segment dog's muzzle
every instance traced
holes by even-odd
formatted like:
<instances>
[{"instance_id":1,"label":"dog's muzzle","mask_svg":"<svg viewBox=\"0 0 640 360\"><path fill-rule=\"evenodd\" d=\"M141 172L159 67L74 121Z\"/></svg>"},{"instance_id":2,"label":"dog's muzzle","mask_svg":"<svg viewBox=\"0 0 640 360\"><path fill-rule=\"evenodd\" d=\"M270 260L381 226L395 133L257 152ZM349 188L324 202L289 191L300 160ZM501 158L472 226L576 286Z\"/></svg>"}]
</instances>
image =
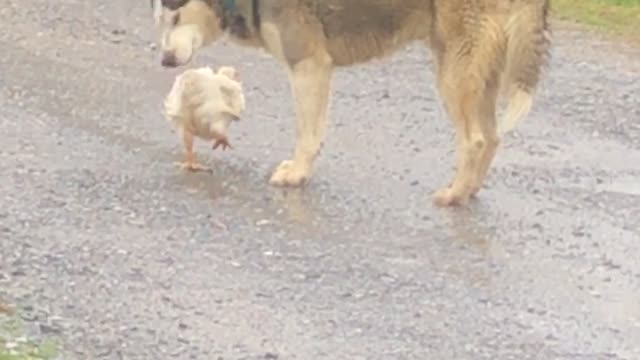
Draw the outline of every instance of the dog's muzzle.
<instances>
[{"instance_id":1,"label":"dog's muzzle","mask_svg":"<svg viewBox=\"0 0 640 360\"><path fill-rule=\"evenodd\" d=\"M178 63L175 53L169 52L164 52L161 61L161 65L164 67L177 67Z\"/></svg>"}]
</instances>

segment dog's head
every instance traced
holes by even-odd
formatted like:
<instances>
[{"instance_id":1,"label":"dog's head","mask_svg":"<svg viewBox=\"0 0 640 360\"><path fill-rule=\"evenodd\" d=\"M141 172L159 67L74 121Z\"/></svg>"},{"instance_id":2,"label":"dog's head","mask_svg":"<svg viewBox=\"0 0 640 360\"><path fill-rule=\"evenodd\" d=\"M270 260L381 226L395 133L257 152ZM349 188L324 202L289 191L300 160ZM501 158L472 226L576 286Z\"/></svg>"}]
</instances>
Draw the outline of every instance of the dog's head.
<instances>
[{"instance_id":1,"label":"dog's head","mask_svg":"<svg viewBox=\"0 0 640 360\"><path fill-rule=\"evenodd\" d=\"M151 0L151 6L153 11L155 24L159 26L161 36L160 40L162 55L161 65L167 67L175 67L187 64L191 61L196 51L220 38L223 33L221 8L216 7L217 2L210 0Z\"/></svg>"}]
</instances>

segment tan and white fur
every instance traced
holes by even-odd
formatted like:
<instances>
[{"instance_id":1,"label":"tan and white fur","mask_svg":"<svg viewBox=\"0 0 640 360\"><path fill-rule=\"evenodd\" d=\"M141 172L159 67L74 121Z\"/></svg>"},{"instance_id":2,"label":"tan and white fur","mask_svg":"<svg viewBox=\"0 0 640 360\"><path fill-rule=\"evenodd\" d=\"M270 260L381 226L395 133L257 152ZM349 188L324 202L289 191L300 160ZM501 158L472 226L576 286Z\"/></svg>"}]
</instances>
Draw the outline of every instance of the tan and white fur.
<instances>
[{"instance_id":1,"label":"tan and white fur","mask_svg":"<svg viewBox=\"0 0 640 360\"><path fill-rule=\"evenodd\" d=\"M438 89L456 131L457 170L452 182L434 195L437 205L464 204L479 191L494 158L501 134L509 130L529 112L543 68L547 62L549 45L548 0L221 0L152 0L155 16L162 33L162 64L167 67L181 66L189 63L197 50L227 35L233 42L264 49L286 67L295 100L296 120L296 143L291 158L282 162L273 173L270 184L299 186L311 178L313 165L325 136L332 74L336 67L348 66L387 56L416 41L431 49L434 58ZM496 106L499 96L504 96L508 103L504 117L496 120Z\"/></svg>"},{"instance_id":2,"label":"tan and white fur","mask_svg":"<svg viewBox=\"0 0 640 360\"><path fill-rule=\"evenodd\" d=\"M193 149L194 137L215 142L212 149L222 145L223 149L229 146L227 132L231 122L238 120L245 107L245 101L241 84L238 80L238 75L235 68L229 66L219 67L216 73L209 66L187 70L177 76L169 93L164 102L164 111L167 118L177 129L183 141L186 157L181 166L192 171L209 169L198 163Z\"/></svg>"}]
</instances>

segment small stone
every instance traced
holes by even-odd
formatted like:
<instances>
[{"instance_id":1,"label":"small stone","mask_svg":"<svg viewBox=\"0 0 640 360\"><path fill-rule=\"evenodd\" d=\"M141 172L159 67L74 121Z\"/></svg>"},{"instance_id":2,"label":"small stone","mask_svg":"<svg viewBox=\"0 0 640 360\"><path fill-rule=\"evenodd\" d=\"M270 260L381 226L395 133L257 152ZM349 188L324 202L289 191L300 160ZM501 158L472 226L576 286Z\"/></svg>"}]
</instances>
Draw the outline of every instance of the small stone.
<instances>
[{"instance_id":1,"label":"small stone","mask_svg":"<svg viewBox=\"0 0 640 360\"><path fill-rule=\"evenodd\" d=\"M40 331L44 334L57 334L61 332L57 327L48 324L44 324L40 323L39 326Z\"/></svg>"}]
</instances>

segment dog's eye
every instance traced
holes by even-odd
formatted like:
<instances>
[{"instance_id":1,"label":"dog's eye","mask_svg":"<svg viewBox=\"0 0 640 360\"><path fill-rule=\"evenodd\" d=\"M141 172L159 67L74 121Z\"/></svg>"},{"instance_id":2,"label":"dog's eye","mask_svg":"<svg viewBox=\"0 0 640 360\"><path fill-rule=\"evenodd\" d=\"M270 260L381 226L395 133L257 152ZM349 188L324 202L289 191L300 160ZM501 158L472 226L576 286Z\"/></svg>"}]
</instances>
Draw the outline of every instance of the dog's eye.
<instances>
[{"instance_id":1,"label":"dog's eye","mask_svg":"<svg viewBox=\"0 0 640 360\"><path fill-rule=\"evenodd\" d=\"M180 21L180 13L176 13L173 18L172 21L172 25L174 26L178 25L178 24Z\"/></svg>"}]
</instances>

